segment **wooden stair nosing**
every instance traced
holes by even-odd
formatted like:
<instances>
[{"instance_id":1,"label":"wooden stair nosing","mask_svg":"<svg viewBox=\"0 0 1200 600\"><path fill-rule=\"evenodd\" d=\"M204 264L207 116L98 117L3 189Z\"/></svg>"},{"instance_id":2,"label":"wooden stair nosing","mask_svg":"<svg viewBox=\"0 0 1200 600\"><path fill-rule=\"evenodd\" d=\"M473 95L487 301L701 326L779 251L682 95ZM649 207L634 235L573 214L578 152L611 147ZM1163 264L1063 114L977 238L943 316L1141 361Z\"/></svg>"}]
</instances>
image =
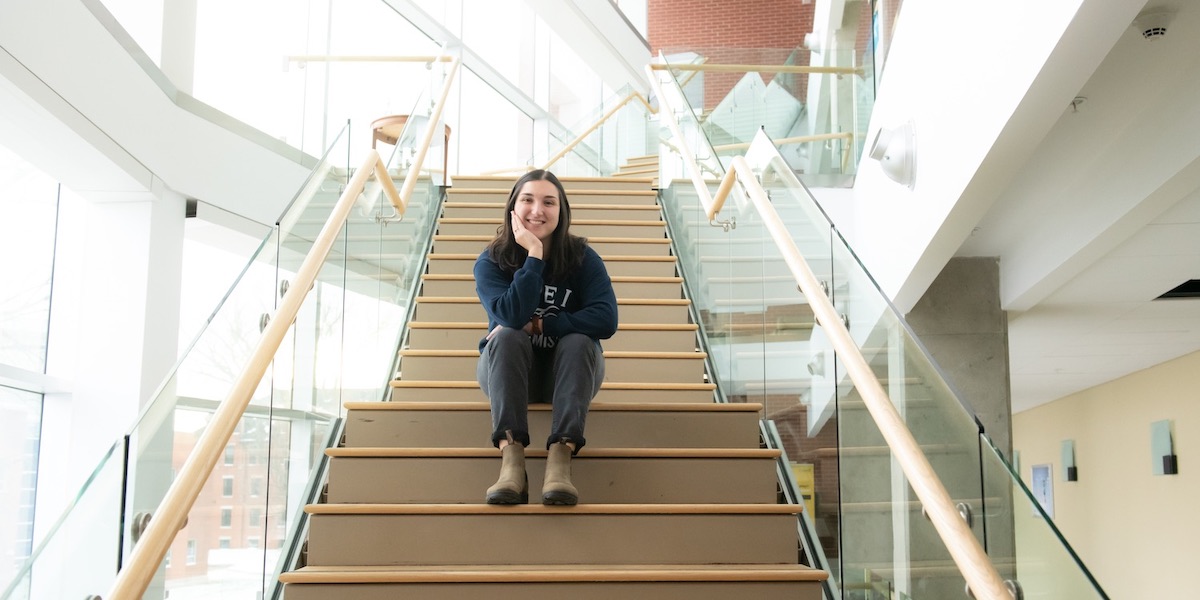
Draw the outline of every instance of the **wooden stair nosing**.
<instances>
[{"instance_id":1,"label":"wooden stair nosing","mask_svg":"<svg viewBox=\"0 0 1200 600\"><path fill-rule=\"evenodd\" d=\"M824 581L828 576L828 572L797 564L776 565L771 564L728 565L708 565L523 565L519 567L485 565L421 567L335 566L308 566L281 575L280 581L286 583L445 583L556 582L689 582L782 581Z\"/></svg>"},{"instance_id":2,"label":"wooden stair nosing","mask_svg":"<svg viewBox=\"0 0 1200 600\"><path fill-rule=\"evenodd\" d=\"M764 406L759 403L700 403L692 404L644 402L638 403L620 403L592 402L588 411L671 412L760 412ZM459 410L464 411L490 411L490 402L415 402L346 402L343 407L348 411L420 411L424 410L437 411ZM552 411L552 405L545 403L535 403L528 406L529 411Z\"/></svg>"},{"instance_id":3,"label":"wooden stair nosing","mask_svg":"<svg viewBox=\"0 0 1200 600\"><path fill-rule=\"evenodd\" d=\"M690 306L690 300L682 299L640 298L617 298L618 307L624 305L680 306ZM420 296L416 299L416 303L435 304L463 304L480 305L478 297L469 296Z\"/></svg>"},{"instance_id":4,"label":"wooden stair nosing","mask_svg":"<svg viewBox=\"0 0 1200 600\"><path fill-rule=\"evenodd\" d=\"M610 278L613 283L651 283L682 284L683 280L682 277L674 276L647 276L625 275L611 275ZM465 273L447 273L441 274L429 273L421 274L421 279L425 281L451 281L455 282L474 281L474 275Z\"/></svg>"},{"instance_id":5,"label":"wooden stair nosing","mask_svg":"<svg viewBox=\"0 0 1200 600\"><path fill-rule=\"evenodd\" d=\"M707 358L707 353L698 351L679 352L659 351L612 351L606 350L603 354L606 359L630 358L637 359L671 359L686 360ZM481 355L479 350L435 350L413 349L402 349L397 352L401 357L432 357L477 358Z\"/></svg>"},{"instance_id":6,"label":"wooden stair nosing","mask_svg":"<svg viewBox=\"0 0 1200 600\"><path fill-rule=\"evenodd\" d=\"M648 221L642 220L608 219L572 219L572 226L583 225L596 225L638 227L664 227L664 222L660 220L652 220ZM500 225L502 220L498 218L477 217L442 217L437 220L439 225L475 224L492 225Z\"/></svg>"},{"instance_id":7,"label":"wooden stair nosing","mask_svg":"<svg viewBox=\"0 0 1200 600\"><path fill-rule=\"evenodd\" d=\"M311 566L280 576L283 583L445 583L546 581L551 582L663 582L823 581L829 574L797 564L776 564L716 565L515 565L415 566L411 567L347 566ZM767 515L793 515L803 511L803 505L753 504L589 504L565 507L535 505L499 506L480 504L349 504L345 505L310 505L304 509L310 515L645 515ZM677 448L648 449L634 448L589 448L586 458L777 458L780 451L754 448L731 449ZM466 456L494 457L492 448L407 449L399 448L337 448L326 451L332 457L396 457L419 456ZM656 411L761 412L762 404L594 403L590 410ZM347 410L491 410L487 402L362 402L345 404ZM670 389L713 390L713 384L654 384L605 382L604 389ZM605 354L629 358L697 358L705 355L697 352L624 352ZM392 381L393 387L478 387L476 382L407 381ZM654 192L571 189L569 182L584 181L588 178L563 178L570 194L654 195ZM486 323L431 323L411 324L413 328L486 329ZM577 220L578 224L658 226L662 223L613 220ZM664 300L652 299L626 299L622 304L688 305L688 300ZM429 303L478 303L477 298L424 298ZM414 350L408 356L445 356L457 353ZM671 243L669 239L614 238L639 243ZM444 219L448 222L499 223L499 219ZM670 324L665 329L695 331L696 324ZM665 327L641 324L624 329L651 331ZM628 277L626 281L657 282L664 278ZM675 262L675 257L642 257L655 262ZM551 410L551 405L531 405L530 410ZM539 459L545 451L530 449L529 456ZM460 280L460 276L434 276L429 279ZM463 356L478 355L478 351L464 351ZM477 255L464 255L464 260L475 260ZM490 204L463 202L461 206ZM468 191L475 193L488 190L477 188ZM607 260L627 260L631 257L620 257ZM658 210L657 205L642 210ZM665 278L671 283L680 278Z\"/></svg>"},{"instance_id":8,"label":"wooden stair nosing","mask_svg":"<svg viewBox=\"0 0 1200 600\"><path fill-rule=\"evenodd\" d=\"M711 391L715 389L715 384L707 383L656 383L634 382L618 382L606 381L601 384L601 390L621 390L628 391L651 390L700 391ZM390 387L395 388L466 389L478 389L479 385L475 381L413 380L391 380Z\"/></svg>"},{"instance_id":9,"label":"wooden stair nosing","mask_svg":"<svg viewBox=\"0 0 1200 600\"><path fill-rule=\"evenodd\" d=\"M664 323L660 324L644 323L622 323L618 325L618 331L698 331L698 325L693 323L679 324ZM411 329L461 329L482 330L486 329L486 322L415 321L409 324Z\"/></svg>"},{"instance_id":10,"label":"wooden stair nosing","mask_svg":"<svg viewBox=\"0 0 1200 600\"><path fill-rule=\"evenodd\" d=\"M619 255L615 256L600 256L606 263L611 262L669 262L673 263L677 262L677 258L673 256L641 255ZM479 254L443 253L435 253L429 255L429 260L444 261L453 261L457 260L466 261L474 261L478 259Z\"/></svg>"},{"instance_id":11,"label":"wooden stair nosing","mask_svg":"<svg viewBox=\"0 0 1200 600\"><path fill-rule=\"evenodd\" d=\"M620 243L643 244L671 244L670 238L648 238L605 236L596 236L587 238L590 243ZM438 241L450 241L489 242L495 237L491 235L449 234L436 234L433 238L435 243Z\"/></svg>"},{"instance_id":12,"label":"wooden stair nosing","mask_svg":"<svg viewBox=\"0 0 1200 600\"><path fill-rule=\"evenodd\" d=\"M627 188L585 187L581 184L596 182L604 184L613 183L612 177L576 177L567 176L559 178L568 193L580 193L590 191L606 192L611 191L635 191L644 193L650 190L632 190ZM507 193L511 192L512 185L517 177L465 176L455 176L456 181L488 182L493 181L501 186L458 188L462 190L477 190L484 189L499 190ZM455 186L451 186L448 190L453 190ZM647 185L650 178L646 178Z\"/></svg>"},{"instance_id":13,"label":"wooden stair nosing","mask_svg":"<svg viewBox=\"0 0 1200 600\"><path fill-rule=\"evenodd\" d=\"M570 506L553 506L537 504L500 505L480 504L310 504L305 506L305 513L312 515L491 515L499 514L526 515L568 514L579 515L646 515L650 514L667 515L776 515L799 514L804 508L802 504L581 504Z\"/></svg>"},{"instance_id":14,"label":"wooden stair nosing","mask_svg":"<svg viewBox=\"0 0 1200 600\"><path fill-rule=\"evenodd\" d=\"M575 457L590 459L623 458L675 458L686 459L709 458L734 459L778 459L782 453L779 449L745 448L588 448L586 453ZM493 448L415 448L393 447L337 447L325 449L325 454L330 457L365 458L496 458L498 451ZM546 458L548 450L529 446L525 451L526 458Z\"/></svg>"},{"instance_id":15,"label":"wooden stair nosing","mask_svg":"<svg viewBox=\"0 0 1200 600\"><path fill-rule=\"evenodd\" d=\"M656 164L647 163L645 164L639 164L635 165L631 164L623 165L618 172L619 176L624 176L636 174L652 173L656 173L660 167Z\"/></svg>"},{"instance_id":16,"label":"wooden stair nosing","mask_svg":"<svg viewBox=\"0 0 1200 600\"><path fill-rule=\"evenodd\" d=\"M656 212L660 211L659 205L622 204L584 202L571 202L571 209L573 214L577 211L606 210L640 212ZM459 208L481 208L494 209L498 203L460 200L448 200L443 206L444 210ZM478 192L483 190L474 190Z\"/></svg>"}]
</instances>

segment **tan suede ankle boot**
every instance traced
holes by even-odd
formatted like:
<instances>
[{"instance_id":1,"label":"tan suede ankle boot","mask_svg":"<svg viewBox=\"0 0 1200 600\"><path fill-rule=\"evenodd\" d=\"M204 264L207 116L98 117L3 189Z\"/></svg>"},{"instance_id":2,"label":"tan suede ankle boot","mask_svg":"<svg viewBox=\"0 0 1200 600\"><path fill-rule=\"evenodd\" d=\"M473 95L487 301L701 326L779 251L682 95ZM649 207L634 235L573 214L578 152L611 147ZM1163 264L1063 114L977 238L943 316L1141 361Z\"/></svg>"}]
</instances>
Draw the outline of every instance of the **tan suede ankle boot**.
<instances>
[{"instance_id":1,"label":"tan suede ankle boot","mask_svg":"<svg viewBox=\"0 0 1200 600\"><path fill-rule=\"evenodd\" d=\"M571 470L570 465L573 449L565 443L559 442L551 445L548 452L543 490L543 505L575 505L578 501L578 492L571 482Z\"/></svg>"},{"instance_id":2,"label":"tan suede ankle boot","mask_svg":"<svg viewBox=\"0 0 1200 600\"><path fill-rule=\"evenodd\" d=\"M502 462L499 480L487 490L486 499L487 504L499 504L503 505L524 504L528 502L528 484L525 463L524 447L515 443L510 443L502 449Z\"/></svg>"}]
</instances>

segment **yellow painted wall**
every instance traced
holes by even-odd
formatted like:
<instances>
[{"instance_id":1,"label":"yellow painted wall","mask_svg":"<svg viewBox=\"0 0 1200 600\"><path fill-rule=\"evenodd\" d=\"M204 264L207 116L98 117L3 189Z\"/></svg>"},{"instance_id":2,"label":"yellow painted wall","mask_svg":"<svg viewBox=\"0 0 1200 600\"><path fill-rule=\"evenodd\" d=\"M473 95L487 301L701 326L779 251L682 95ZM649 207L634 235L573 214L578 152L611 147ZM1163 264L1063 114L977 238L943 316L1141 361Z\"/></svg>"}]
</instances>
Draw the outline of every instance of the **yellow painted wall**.
<instances>
[{"instance_id":1,"label":"yellow painted wall","mask_svg":"<svg viewBox=\"0 0 1200 600\"><path fill-rule=\"evenodd\" d=\"M1028 483L1033 464L1053 464L1055 522L1112 599L1197 598L1196 583L1200 567L1200 351L1013 416L1014 449L1019 453L1021 476ZM1174 447L1179 460L1179 475L1153 476L1150 446L1150 423L1165 419L1173 419ZM1074 439L1079 481L1066 483L1061 459L1061 441ZM1016 512L1018 536L1032 528L1030 511Z\"/></svg>"}]
</instances>

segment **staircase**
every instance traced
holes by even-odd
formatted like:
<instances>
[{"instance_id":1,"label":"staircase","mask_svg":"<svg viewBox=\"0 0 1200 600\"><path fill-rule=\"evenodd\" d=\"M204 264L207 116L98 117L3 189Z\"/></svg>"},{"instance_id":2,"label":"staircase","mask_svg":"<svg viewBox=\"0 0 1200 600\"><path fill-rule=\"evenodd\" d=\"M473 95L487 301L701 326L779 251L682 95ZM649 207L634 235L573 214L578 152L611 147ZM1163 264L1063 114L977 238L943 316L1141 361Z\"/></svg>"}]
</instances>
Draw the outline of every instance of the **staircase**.
<instances>
[{"instance_id":1,"label":"staircase","mask_svg":"<svg viewBox=\"0 0 1200 600\"><path fill-rule=\"evenodd\" d=\"M659 158L657 154L633 157L627 158L613 175L613 177L623 179L657 178L659 171ZM656 183L652 181L652 185Z\"/></svg>"},{"instance_id":2,"label":"staircase","mask_svg":"<svg viewBox=\"0 0 1200 600\"><path fill-rule=\"evenodd\" d=\"M705 355L696 350L696 335L649 179L564 179L573 213L573 232L587 237L606 262L618 297L620 328L612 339L605 341L606 379L589 415L587 447L573 460L573 480L580 493L579 506L491 506L483 503L484 490L497 479L500 455L490 444L490 409L475 380L476 347L486 328L486 317L475 296L471 271L475 258L497 229L512 179L458 177L448 193L390 403L349 403L344 445L330 450L329 488L322 503L307 507L310 519L305 566L281 576L287 599L493 598L820 599L826 573L798 564L797 506L776 504L775 450L760 449L757 423L760 404L714 404L713 387L705 378ZM530 405L530 426L535 445L527 450L531 499L540 498L546 451L536 444L549 432L549 405Z\"/></svg>"}]
</instances>

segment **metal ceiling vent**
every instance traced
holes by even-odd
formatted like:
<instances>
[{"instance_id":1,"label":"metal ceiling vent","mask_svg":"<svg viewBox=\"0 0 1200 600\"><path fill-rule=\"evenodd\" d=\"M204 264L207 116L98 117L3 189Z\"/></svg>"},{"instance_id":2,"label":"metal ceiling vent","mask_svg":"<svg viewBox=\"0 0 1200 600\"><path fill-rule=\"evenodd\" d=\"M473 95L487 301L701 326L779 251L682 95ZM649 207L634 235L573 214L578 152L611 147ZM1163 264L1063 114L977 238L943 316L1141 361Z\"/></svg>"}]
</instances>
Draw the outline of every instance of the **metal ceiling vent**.
<instances>
[{"instance_id":1,"label":"metal ceiling vent","mask_svg":"<svg viewBox=\"0 0 1200 600\"><path fill-rule=\"evenodd\" d=\"M1156 300L1175 299L1200 298L1200 280L1189 280L1156 298Z\"/></svg>"},{"instance_id":2,"label":"metal ceiling vent","mask_svg":"<svg viewBox=\"0 0 1200 600\"><path fill-rule=\"evenodd\" d=\"M1138 15L1133 22L1133 27L1137 29L1146 40L1155 40L1160 39L1166 35L1168 26L1175 16L1175 12L1165 8L1155 8L1146 10Z\"/></svg>"}]
</instances>

